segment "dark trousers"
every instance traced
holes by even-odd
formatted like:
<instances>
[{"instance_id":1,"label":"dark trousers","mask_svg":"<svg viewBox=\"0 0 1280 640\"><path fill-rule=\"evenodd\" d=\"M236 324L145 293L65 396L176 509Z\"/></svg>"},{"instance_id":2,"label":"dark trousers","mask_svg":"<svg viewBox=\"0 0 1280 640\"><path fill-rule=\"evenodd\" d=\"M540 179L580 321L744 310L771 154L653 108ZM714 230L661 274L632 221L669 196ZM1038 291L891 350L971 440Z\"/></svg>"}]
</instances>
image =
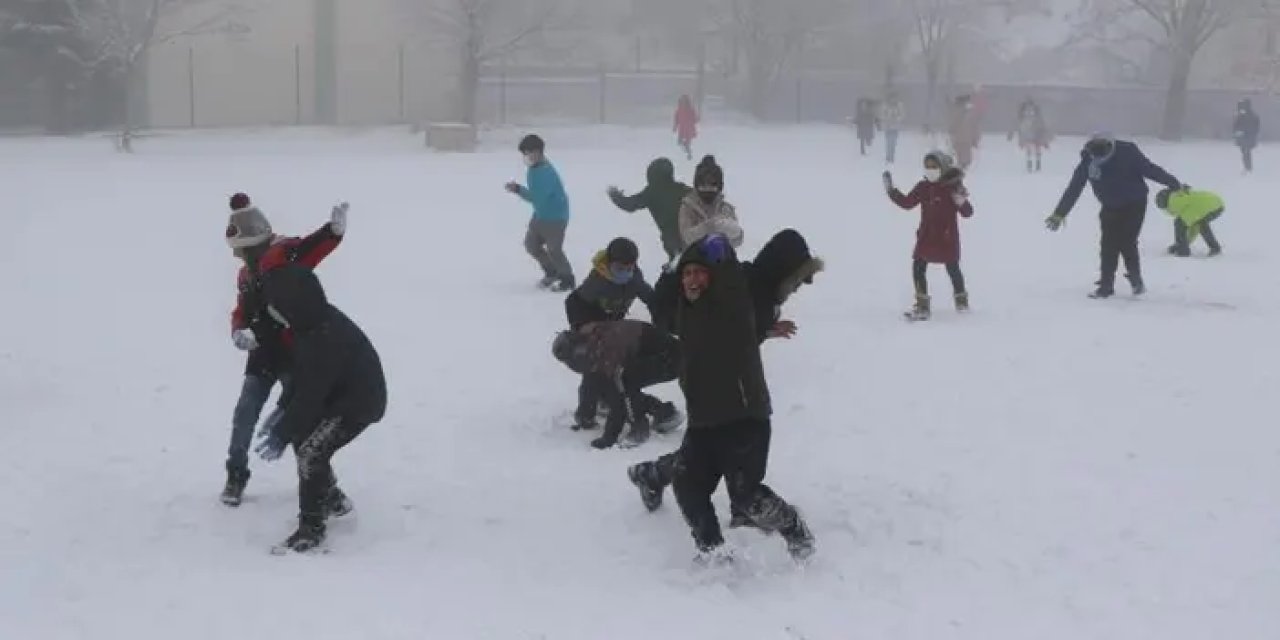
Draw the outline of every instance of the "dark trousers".
<instances>
[{"instance_id":1,"label":"dark trousers","mask_svg":"<svg viewBox=\"0 0 1280 640\"><path fill-rule=\"evenodd\" d=\"M922 260L914 260L912 270L915 289L918 295L928 295L927 271L928 263ZM946 269L951 281L954 293L958 295L966 292L964 277L958 262L946 263Z\"/></svg>"},{"instance_id":2,"label":"dark trousers","mask_svg":"<svg viewBox=\"0 0 1280 640\"><path fill-rule=\"evenodd\" d=\"M1222 210L1209 215L1196 225L1207 246L1213 251L1220 251L1221 247L1210 225L1211 222L1217 220L1222 214ZM1175 242L1175 247L1184 252L1189 249L1188 233L1189 229L1181 219L1175 218L1174 222Z\"/></svg>"},{"instance_id":3,"label":"dark trousers","mask_svg":"<svg viewBox=\"0 0 1280 640\"><path fill-rule=\"evenodd\" d=\"M363 432L369 425L348 423L340 418L325 418L313 432L295 448L299 481L299 507L300 519L315 524L323 523L325 499L336 485L336 481L331 462L334 455Z\"/></svg>"},{"instance_id":4,"label":"dark trousers","mask_svg":"<svg viewBox=\"0 0 1280 640\"><path fill-rule=\"evenodd\" d=\"M1130 278L1138 281L1142 278L1139 248L1139 241L1148 203L1144 200L1128 205L1114 208L1104 207L1100 214L1101 231L1100 252L1100 288L1111 291L1114 287L1115 275L1122 257Z\"/></svg>"},{"instance_id":5,"label":"dark trousers","mask_svg":"<svg viewBox=\"0 0 1280 640\"><path fill-rule=\"evenodd\" d=\"M1253 146L1241 146L1242 161L1245 171L1249 172L1253 171Z\"/></svg>"},{"instance_id":6,"label":"dark trousers","mask_svg":"<svg viewBox=\"0 0 1280 640\"><path fill-rule=\"evenodd\" d=\"M774 493L764 482L769 452L771 426L769 420L744 420L714 427L694 427L687 430L679 453L680 460L674 480L673 489L680 509L691 530L695 543L700 550L707 551L722 545L724 541L721 528L711 498L723 477L734 512L743 513L757 526L766 531L782 530L797 520L794 509Z\"/></svg>"}]
</instances>

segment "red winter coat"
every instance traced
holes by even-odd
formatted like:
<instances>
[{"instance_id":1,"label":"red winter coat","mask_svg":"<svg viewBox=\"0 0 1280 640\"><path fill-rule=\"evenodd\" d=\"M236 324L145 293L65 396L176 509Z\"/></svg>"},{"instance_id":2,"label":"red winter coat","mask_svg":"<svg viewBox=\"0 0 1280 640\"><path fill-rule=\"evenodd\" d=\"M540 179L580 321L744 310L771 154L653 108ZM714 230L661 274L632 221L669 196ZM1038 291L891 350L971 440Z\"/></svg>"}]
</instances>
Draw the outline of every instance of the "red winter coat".
<instances>
[{"instance_id":1,"label":"red winter coat","mask_svg":"<svg viewBox=\"0 0 1280 640\"><path fill-rule=\"evenodd\" d=\"M699 119L698 115L691 102L691 101L682 98L675 113L674 120L673 131L677 133L678 138L681 142L694 140L697 136L697 126Z\"/></svg>"},{"instance_id":2,"label":"red winter coat","mask_svg":"<svg viewBox=\"0 0 1280 640\"><path fill-rule=\"evenodd\" d=\"M889 198L901 208L909 210L921 206L921 222L917 232L917 240L912 259L933 263L946 263L959 262L961 245L959 234L958 216L972 217L974 209L967 199L962 206L955 203L954 195L958 193L967 197L967 192L962 183L963 173L958 169L950 169L939 182L920 181L909 193L904 195L896 188L890 190Z\"/></svg>"}]
</instances>

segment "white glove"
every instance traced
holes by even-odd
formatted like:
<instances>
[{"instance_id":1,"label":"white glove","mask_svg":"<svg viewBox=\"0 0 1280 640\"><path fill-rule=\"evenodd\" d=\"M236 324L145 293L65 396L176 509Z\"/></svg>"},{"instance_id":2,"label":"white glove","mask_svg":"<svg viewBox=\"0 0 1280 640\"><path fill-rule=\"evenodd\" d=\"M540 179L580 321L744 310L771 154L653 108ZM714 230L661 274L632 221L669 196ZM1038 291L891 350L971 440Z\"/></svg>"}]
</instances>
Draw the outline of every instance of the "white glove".
<instances>
[{"instance_id":1,"label":"white glove","mask_svg":"<svg viewBox=\"0 0 1280 640\"><path fill-rule=\"evenodd\" d=\"M349 203L343 202L332 209L330 224L331 231L336 235L340 236L345 234L347 223L347 214L349 207Z\"/></svg>"},{"instance_id":2,"label":"white glove","mask_svg":"<svg viewBox=\"0 0 1280 640\"><path fill-rule=\"evenodd\" d=\"M237 348L243 351L251 351L255 349L259 346L256 340L256 336L251 329L239 329L232 332L233 342Z\"/></svg>"},{"instance_id":3,"label":"white glove","mask_svg":"<svg viewBox=\"0 0 1280 640\"><path fill-rule=\"evenodd\" d=\"M953 192L952 197L953 201L957 207L963 207L967 202L967 195L961 192Z\"/></svg>"}]
</instances>

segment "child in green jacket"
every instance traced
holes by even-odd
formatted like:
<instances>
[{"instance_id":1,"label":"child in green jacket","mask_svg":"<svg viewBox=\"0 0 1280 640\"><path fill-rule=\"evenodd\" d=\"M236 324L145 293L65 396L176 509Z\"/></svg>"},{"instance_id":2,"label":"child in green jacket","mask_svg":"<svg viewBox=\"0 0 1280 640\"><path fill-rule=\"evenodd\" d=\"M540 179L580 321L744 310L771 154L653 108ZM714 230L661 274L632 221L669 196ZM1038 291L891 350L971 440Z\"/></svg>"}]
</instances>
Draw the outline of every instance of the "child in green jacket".
<instances>
[{"instance_id":1,"label":"child in green jacket","mask_svg":"<svg viewBox=\"0 0 1280 640\"><path fill-rule=\"evenodd\" d=\"M1221 197L1209 191L1188 189L1174 190L1165 188L1156 194L1156 205L1174 217L1175 243L1168 248L1168 253L1181 257L1190 256L1189 244L1195 240L1198 235L1202 236L1209 247L1209 256L1217 256L1223 251L1210 225L1222 215L1225 205Z\"/></svg>"},{"instance_id":2,"label":"child in green jacket","mask_svg":"<svg viewBox=\"0 0 1280 640\"><path fill-rule=\"evenodd\" d=\"M666 158L657 158L647 168L647 187L635 195L628 196L616 187L611 187L608 191L609 197L617 207L629 213L642 209L648 209L659 229L664 250L669 260L673 260L680 255L684 247L679 229L678 218L681 202L691 190L689 186L676 180L673 162Z\"/></svg>"}]
</instances>

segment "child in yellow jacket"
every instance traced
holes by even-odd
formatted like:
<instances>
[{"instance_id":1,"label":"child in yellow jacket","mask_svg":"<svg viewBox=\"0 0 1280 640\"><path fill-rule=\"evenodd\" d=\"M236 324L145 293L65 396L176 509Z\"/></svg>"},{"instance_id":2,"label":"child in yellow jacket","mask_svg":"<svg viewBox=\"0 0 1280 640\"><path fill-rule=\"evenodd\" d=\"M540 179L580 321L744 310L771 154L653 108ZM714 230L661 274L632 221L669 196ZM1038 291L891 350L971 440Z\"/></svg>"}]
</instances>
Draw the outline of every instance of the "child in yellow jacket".
<instances>
[{"instance_id":1,"label":"child in yellow jacket","mask_svg":"<svg viewBox=\"0 0 1280 640\"><path fill-rule=\"evenodd\" d=\"M1210 225L1223 214L1225 207L1223 199L1216 194L1208 191L1185 188L1180 190L1164 189L1156 194L1156 205L1174 217L1175 243L1168 248L1168 253L1181 257L1190 256L1189 244L1195 240L1197 236L1203 236L1209 248L1209 256L1217 256L1223 251Z\"/></svg>"}]
</instances>

